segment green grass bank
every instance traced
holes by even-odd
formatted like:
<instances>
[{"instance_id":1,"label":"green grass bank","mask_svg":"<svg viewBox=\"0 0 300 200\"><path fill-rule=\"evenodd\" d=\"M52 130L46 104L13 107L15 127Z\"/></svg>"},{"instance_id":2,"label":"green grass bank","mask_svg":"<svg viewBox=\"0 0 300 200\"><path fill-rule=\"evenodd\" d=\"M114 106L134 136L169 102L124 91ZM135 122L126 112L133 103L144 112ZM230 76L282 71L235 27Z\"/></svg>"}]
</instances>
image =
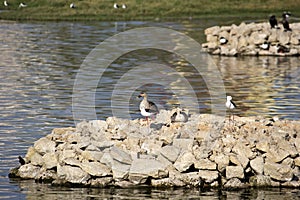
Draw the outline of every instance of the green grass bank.
<instances>
[{"instance_id":1,"label":"green grass bank","mask_svg":"<svg viewBox=\"0 0 300 200\"><path fill-rule=\"evenodd\" d=\"M300 0L287 1L275 0L114 0L29 0L7 0L8 6L4 5L3 0L1 0L0 10L0 19L5 20L86 20L100 20L104 21L115 20L172 20L186 18L198 18L220 16L254 16L266 16L272 13L278 16L284 11L290 11L295 14L300 11ZM115 2L121 5L125 2L127 9L116 9L112 6ZM28 6L20 8L19 5L22 1ZM70 6L71 2L75 4L75 8L71 10Z\"/></svg>"}]
</instances>

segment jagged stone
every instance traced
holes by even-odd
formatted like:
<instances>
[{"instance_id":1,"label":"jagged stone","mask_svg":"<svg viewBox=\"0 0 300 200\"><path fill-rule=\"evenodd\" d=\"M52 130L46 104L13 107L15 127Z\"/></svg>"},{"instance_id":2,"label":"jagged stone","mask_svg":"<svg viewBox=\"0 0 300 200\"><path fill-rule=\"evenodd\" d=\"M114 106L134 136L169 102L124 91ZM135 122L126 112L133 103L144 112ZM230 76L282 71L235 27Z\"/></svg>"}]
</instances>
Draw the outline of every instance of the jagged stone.
<instances>
[{"instance_id":1,"label":"jagged stone","mask_svg":"<svg viewBox=\"0 0 300 200\"><path fill-rule=\"evenodd\" d=\"M253 169L256 174L260 175L264 174L263 173L264 159L261 157L256 157L256 158L250 161L250 165L252 169Z\"/></svg>"},{"instance_id":2,"label":"jagged stone","mask_svg":"<svg viewBox=\"0 0 300 200\"><path fill-rule=\"evenodd\" d=\"M123 180L121 179L125 180L128 179L130 169L131 165L121 163L116 161L112 161L111 170L112 168L113 178L116 180Z\"/></svg>"},{"instance_id":3,"label":"jagged stone","mask_svg":"<svg viewBox=\"0 0 300 200\"><path fill-rule=\"evenodd\" d=\"M132 162L129 173L129 180L135 183L136 183L140 184L145 183L148 177L159 178L163 178L167 176L168 175L167 166L164 165L160 162L156 160L152 159L134 159Z\"/></svg>"},{"instance_id":4,"label":"jagged stone","mask_svg":"<svg viewBox=\"0 0 300 200\"><path fill-rule=\"evenodd\" d=\"M56 143L55 142L48 139L49 138L43 137L45 138L42 138L35 142L34 145L35 150L42 155L46 154L47 153L51 153L55 152Z\"/></svg>"},{"instance_id":5,"label":"jagged stone","mask_svg":"<svg viewBox=\"0 0 300 200\"><path fill-rule=\"evenodd\" d=\"M233 178L229 180L224 184L224 188L243 188L247 187L247 185L243 183L237 178Z\"/></svg>"},{"instance_id":6,"label":"jagged stone","mask_svg":"<svg viewBox=\"0 0 300 200\"><path fill-rule=\"evenodd\" d=\"M174 166L179 172L183 172L187 170L195 163L195 159L194 155L190 152L184 152L184 153L180 155L174 164Z\"/></svg>"},{"instance_id":7,"label":"jagged stone","mask_svg":"<svg viewBox=\"0 0 300 200\"><path fill-rule=\"evenodd\" d=\"M194 164L194 166L196 169L205 170L216 170L217 166L215 162L213 162L208 159L199 159L201 160L196 160Z\"/></svg>"},{"instance_id":8,"label":"jagged stone","mask_svg":"<svg viewBox=\"0 0 300 200\"><path fill-rule=\"evenodd\" d=\"M269 162L267 161L264 165L264 173L265 175L269 175L272 178L279 181L291 181L293 177L293 172L291 168L287 165L275 163Z\"/></svg>"},{"instance_id":9,"label":"jagged stone","mask_svg":"<svg viewBox=\"0 0 300 200\"><path fill-rule=\"evenodd\" d=\"M100 161L103 155L103 152L97 151L92 151L86 150L82 152L81 155L83 158L83 159L91 161Z\"/></svg>"},{"instance_id":10,"label":"jagged stone","mask_svg":"<svg viewBox=\"0 0 300 200\"><path fill-rule=\"evenodd\" d=\"M89 181L90 176L88 173L84 172L81 168L77 167L69 166L64 166L58 165L57 168L57 175L59 179L63 179L64 180L71 183L75 183L82 184L87 183L88 179Z\"/></svg>"},{"instance_id":11,"label":"jagged stone","mask_svg":"<svg viewBox=\"0 0 300 200\"><path fill-rule=\"evenodd\" d=\"M132 161L132 159L130 155L128 153L121 149L117 147L113 146L110 150L110 154L113 159L125 164L129 164L130 165Z\"/></svg>"},{"instance_id":12,"label":"jagged stone","mask_svg":"<svg viewBox=\"0 0 300 200\"><path fill-rule=\"evenodd\" d=\"M91 186L89 187L101 188L106 187L110 185L113 179L112 177L101 177L99 178L90 179L88 182L88 184Z\"/></svg>"},{"instance_id":13,"label":"jagged stone","mask_svg":"<svg viewBox=\"0 0 300 200\"><path fill-rule=\"evenodd\" d=\"M42 157L43 161L43 167L47 169L51 169L57 166L58 162L57 155L56 153L47 153Z\"/></svg>"},{"instance_id":14,"label":"jagged stone","mask_svg":"<svg viewBox=\"0 0 300 200\"><path fill-rule=\"evenodd\" d=\"M218 171L204 170L199 170L198 175L199 173L200 178L204 181L206 182L204 183L211 183L215 181L219 178L219 173Z\"/></svg>"},{"instance_id":15,"label":"jagged stone","mask_svg":"<svg viewBox=\"0 0 300 200\"><path fill-rule=\"evenodd\" d=\"M178 157L180 153L180 149L172 145L170 145L162 147L160 152L162 156L163 156L169 160L171 162L175 162Z\"/></svg>"},{"instance_id":16,"label":"jagged stone","mask_svg":"<svg viewBox=\"0 0 300 200\"><path fill-rule=\"evenodd\" d=\"M109 168L105 165L101 163L97 162L84 162L82 163L81 164L81 169L85 172L91 175L91 176L95 176L100 177L107 176L112 174L110 168Z\"/></svg>"},{"instance_id":17,"label":"jagged stone","mask_svg":"<svg viewBox=\"0 0 300 200\"><path fill-rule=\"evenodd\" d=\"M28 179L35 179L35 178L39 173L40 169L41 168L30 163L28 164L27 164L20 166L19 171L18 169L18 174L21 178Z\"/></svg>"},{"instance_id":18,"label":"jagged stone","mask_svg":"<svg viewBox=\"0 0 300 200\"><path fill-rule=\"evenodd\" d=\"M239 166L227 166L226 169L226 178L229 179L234 178L238 178L243 179L244 177L244 171L243 167Z\"/></svg>"}]
</instances>

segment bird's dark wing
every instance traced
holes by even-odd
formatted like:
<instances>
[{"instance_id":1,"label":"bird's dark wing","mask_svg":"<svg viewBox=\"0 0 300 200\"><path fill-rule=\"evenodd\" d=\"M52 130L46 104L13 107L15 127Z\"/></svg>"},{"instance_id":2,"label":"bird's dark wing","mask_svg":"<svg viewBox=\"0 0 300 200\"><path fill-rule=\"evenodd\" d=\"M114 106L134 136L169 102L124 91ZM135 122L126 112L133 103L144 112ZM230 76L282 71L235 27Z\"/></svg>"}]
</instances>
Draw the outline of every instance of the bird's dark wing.
<instances>
[{"instance_id":1,"label":"bird's dark wing","mask_svg":"<svg viewBox=\"0 0 300 200\"><path fill-rule=\"evenodd\" d=\"M154 103L150 101L149 102L150 108L149 108L151 112L155 112L158 113L159 111L155 103Z\"/></svg>"},{"instance_id":2,"label":"bird's dark wing","mask_svg":"<svg viewBox=\"0 0 300 200\"><path fill-rule=\"evenodd\" d=\"M175 122L176 116L177 116L177 112L174 112L172 116L171 117L171 122Z\"/></svg>"},{"instance_id":3,"label":"bird's dark wing","mask_svg":"<svg viewBox=\"0 0 300 200\"><path fill-rule=\"evenodd\" d=\"M231 102L235 108L237 108L236 104L232 101Z\"/></svg>"}]
</instances>

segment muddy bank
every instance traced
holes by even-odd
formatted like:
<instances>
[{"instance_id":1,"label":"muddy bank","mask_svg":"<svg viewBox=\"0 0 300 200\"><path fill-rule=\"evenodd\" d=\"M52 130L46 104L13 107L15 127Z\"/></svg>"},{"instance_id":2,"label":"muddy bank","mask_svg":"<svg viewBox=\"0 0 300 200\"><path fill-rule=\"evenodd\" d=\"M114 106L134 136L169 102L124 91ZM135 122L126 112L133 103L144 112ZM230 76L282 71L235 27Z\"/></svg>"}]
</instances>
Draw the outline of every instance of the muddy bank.
<instances>
[{"instance_id":1,"label":"muddy bank","mask_svg":"<svg viewBox=\"0 0 300 200\"><path fill-rule=\"evenodd\" d=\"M142 119L130 120L120 119L111 117L103 121L97 120L79 123L75 128L56 128L49 134L35 142L29 149L24 159L25 163L11 170L10 177L19 177L23 179L33 179L43 182L50 182L54 185L76 185L94 187L105 187L112 186L127 187L145 185L156 187L215 187L232 188L255 187L300 187L300 155L300 121L289 121L269 119L264 119L259 117L243 118L235 117L235 121L230 121L226 118L204 114L191 114L187 122L170 122L171 111L161 111L155 120L148 122Z\"/></svg>"}]
</instances>

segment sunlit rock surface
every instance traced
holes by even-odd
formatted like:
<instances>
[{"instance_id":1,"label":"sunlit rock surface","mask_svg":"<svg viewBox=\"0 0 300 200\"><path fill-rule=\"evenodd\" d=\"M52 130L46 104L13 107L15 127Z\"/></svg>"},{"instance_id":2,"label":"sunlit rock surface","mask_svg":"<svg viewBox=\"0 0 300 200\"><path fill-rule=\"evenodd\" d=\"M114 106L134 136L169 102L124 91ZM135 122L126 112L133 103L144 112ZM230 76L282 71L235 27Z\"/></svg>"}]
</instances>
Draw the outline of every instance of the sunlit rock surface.
<instances>
[{"instance_id":1,"label":"sunlit rock surface","mask_svg":"<svg viewBox=\"0 0 300 200\"><path fill-rule=\"evenodd\" d=\"M236 116L234 121L229 121L228 117L214 116L207 114L191 114L187 122L170 123L171 112L162 110L157 119L146 121L144 119L128 120L111 117L104 121L96 120L77 124L76 128L56 128L48 135L38 140L29 149L24 159L27 163L11 170L10 177L19 177L23 179L32 179L51 182L55 185L77 185L93 187L107 187L111 186L126 187L141 185L150 185L156 187L172 187L176 186L185 187L222 187L226 188L261 187L277 187L281 186L288 187L298 187L300 183L300 125L299 121L292 121L269 119L264 119L260 117L240 117Z\"/></svg>"},{"instance_id":2,"label":"sunlit rock surface","mask_svg":"<svg viewBox=\"0 0 300 200\"><path fill-rule=\"evenodd\" d=\"M215 55L219 55L234 56L241 55L264 56L272 55L275 56L298 56L300 53L300 23L291 23L290 27L293 31L284 31L284 30L281 24L278 29L271 29L270 24L266 22L264 23L251 23L247 24L243 22L238 26L234 24L230 26L216 26L208 28L204 32L206 36L206 43L202 44L202 47L205 51Z\"/></svg>"}]
</instances>

